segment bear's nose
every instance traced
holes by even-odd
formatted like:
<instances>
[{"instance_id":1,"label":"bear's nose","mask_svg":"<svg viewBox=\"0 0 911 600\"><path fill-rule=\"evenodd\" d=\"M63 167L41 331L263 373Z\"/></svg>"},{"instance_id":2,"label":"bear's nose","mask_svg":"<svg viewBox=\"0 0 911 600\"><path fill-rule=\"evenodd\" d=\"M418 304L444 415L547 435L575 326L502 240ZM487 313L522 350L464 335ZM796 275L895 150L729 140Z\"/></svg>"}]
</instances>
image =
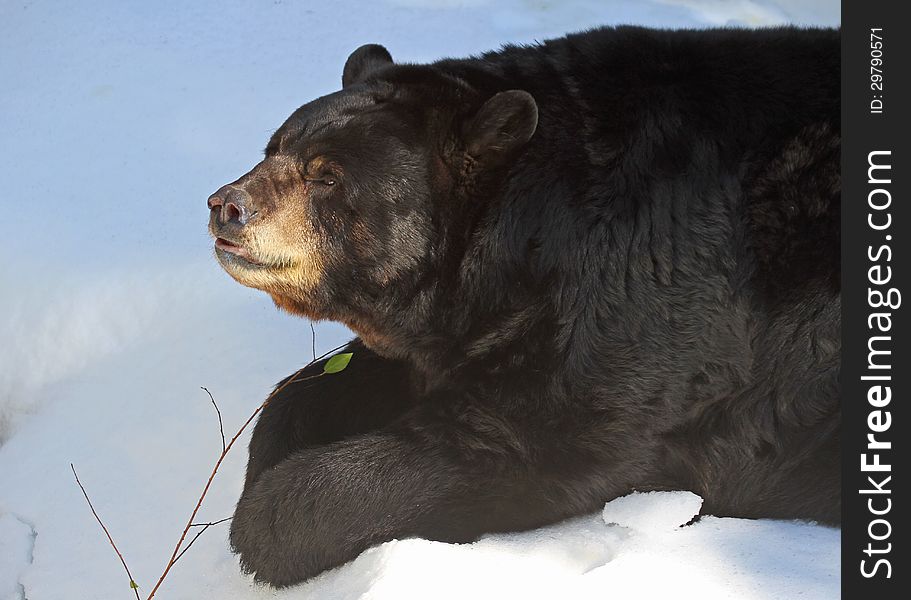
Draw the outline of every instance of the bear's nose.
<instances>
[{"instance_id":1,"label":"bear's nose","mask_svg":"<svg viewBox=\"0 0 911 600\"><path fill-rule=\"evenodd\" d=\"M221 188L210 196L207 203L210 211L216 212L216 219L222 224L236 223L242 226L246 224L250 217L250 197L247 192L229 184Z\"/></svg>"}]
</instances>

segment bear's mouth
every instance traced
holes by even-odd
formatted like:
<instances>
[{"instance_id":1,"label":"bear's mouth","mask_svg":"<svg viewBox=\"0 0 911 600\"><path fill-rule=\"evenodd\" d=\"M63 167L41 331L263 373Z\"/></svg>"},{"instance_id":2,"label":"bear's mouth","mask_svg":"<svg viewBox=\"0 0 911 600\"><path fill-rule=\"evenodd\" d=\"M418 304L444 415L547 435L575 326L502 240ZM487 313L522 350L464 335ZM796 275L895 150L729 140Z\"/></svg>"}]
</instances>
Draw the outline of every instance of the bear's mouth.
<instances>
[{"instance_id":1,"label":"bear's mouth","mask_svg":"<svg viewBox=\"0 0 911 600\"><path fill-rule=\"evenodd\" d=\"M224 238L216 237L215 244L216 253L221 256L230 255L231 258L238 258L252 265L261 266L261 262L257 261L249 250Z\"/></svg>"}]
</instances>

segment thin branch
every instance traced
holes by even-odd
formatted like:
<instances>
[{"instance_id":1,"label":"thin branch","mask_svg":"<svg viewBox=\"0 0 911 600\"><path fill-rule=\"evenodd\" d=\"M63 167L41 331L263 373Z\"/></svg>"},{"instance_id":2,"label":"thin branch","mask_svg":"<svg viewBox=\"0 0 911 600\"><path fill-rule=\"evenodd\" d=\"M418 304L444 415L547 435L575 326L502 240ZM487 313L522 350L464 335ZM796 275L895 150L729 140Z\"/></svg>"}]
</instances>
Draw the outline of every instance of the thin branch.
<instances>
[{"instance_id":1,"label":"thin branch","mask_svg":"<svg viewBox=\"0 0 911 600\"><path fill-rule=\"evenodd\" d=\"M316 357L316 337L314 325L312 321L310 323L311 334L311 338L312 354L313 358L312 362L316 362L317 358Z\"/></svg>"},{"instance_id":2,"label":"thin branch","mask_svg":"<svg viewBox=\"0 0 911 600\"><path fill-rule=\"evenodd\" d=\"M228 517L217 521L206 523L196 523L191 525L190 527L202 527L177 556L174 560L175 564L190 548L197 539L210 527L227 521L232 519L232 517Z\"/></svg>"},{"instance_id":3,"label":"thin branch","mask_svg":"<svg viewBox=\"0 0 911 600\"><path fill-rule=\"evenodd\" d=\"M81 490L96 520L102 528L112 546L121 562L130 580L130 586L134 593L137 600L140 600L140 598L137 585L121 552L120 552L107 528L97 513L84 487L79 479L73 463L71 463L71 468L77 483Z\"/></svg>"},{"instance_id":4,"label":"thin branch","mask_svg":"<svg viewBox=\"0 0 911 600\"><path fill-rule=\"evenodd\" d=\"M227 517L213 522L201 523L195 523L191 524L191 527L202 527L213 526L230 520L234 517Z\"/></svg>"},{"instance_id":5,"label":"thin branch","mask_svg":"<svg viewBox=\"0 0 911 600\"><path fill-rule=\"evenodd\" d=\"M174 559L172 564L176 564L180 559L190 548L193 544L209 527L208 523L205 527L201 528Z\"/></svg>"},{"instance_id":6,"label":"thin branch","mask_svg":"<svg viewBox=\"0 0 911 600\"><path fill-rule=\"evenodd\" d=\"M212 394L206 387L202 386L201 389L205 391L208 395L217 413L221 437L223 452L226 450L225 436L224 432L222 416L219 408Z\"/></svg>"},{"instance_id":7,"label":"thin branch","mask_svg":"<svg viewBox=\"0 0 911 600\"><path fill-rule=\"evenodd\" d=\"M226 446L216 462L194 509L182 533L162 574L146 600L151 600L182 553L183 544L219 468L227 454L248 426L278 393L293 383L297 383L317 378L323 376L323 372L300 379L297 378L305 369L320 359L343 347L343 344L312 361L300 369L282 384L278 386L250 416L231 439Z\"/></svg>"},{"instance_id":8,"label":"thin branch","mask_svg":"<svg viewBox=\"0 0 911 600\"><path fill-rule=\"evenodd\" d=\"M194 523L195 518L223 461L235 443L250 424L277 394L292 384L314 379L326 375L325 371L306 377L298 379L302 372L311 365L343 348L348 344L343 344L326 352L319 357L315 357L315 330L311 323L311 330L313 334L313 360L301 368L283 383L276 387L243 424L229 442L225 443L225 438L221 413L213 396L206 387L201 387L209 396L217 412L222 439L223 449L211 472L194 508L165 568L146 600L151 600L160 587L174 565L203 533L210 527L229 520L231 517L208 523ZM71 467L77 482L97 521L101 526L130 578L130 585L137 599L140 600L137 586L122 555L116 546L109 532L95 510L84 487L79 480L72 462ZM185 547L184 544L190 529L196 527L201 528Z\"/></svg>"}]
</instances>

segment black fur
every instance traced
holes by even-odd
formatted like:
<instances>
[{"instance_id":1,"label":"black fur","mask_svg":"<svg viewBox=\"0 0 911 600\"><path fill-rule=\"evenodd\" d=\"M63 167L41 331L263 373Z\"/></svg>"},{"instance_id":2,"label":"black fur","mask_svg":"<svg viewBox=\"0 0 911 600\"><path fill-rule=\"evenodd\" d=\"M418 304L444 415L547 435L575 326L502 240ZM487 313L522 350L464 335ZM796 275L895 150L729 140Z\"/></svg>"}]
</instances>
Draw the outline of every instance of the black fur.
<instances>
[{"instance_id":1,"label":"black fur","mask_svg":"<svg viewBox=\"0 0 911 600\"><path fill-rule=\"evenodd\" d=\"M287 387L266 408L253 433L246 484L232 523L231 542L246 569L276 587L294 584L350 560L374 543L410 536L464 543L488 532L529 529L588 512L631 490L691 490L704 497L706 513L744 517L801 518L836 524L840 519L839 398L840 307L839 256L840 33L805 29L664 31L624 27L594 30L543 43L424 66L392 64L375 46L351 57L343 91L300 108L275 134L256 178L287 156L305 166L316 153L342 165L339 184L313 191L305 205L326 262L319 288L300 298L284 290L275 301L292 311L345 322L359 333L347 371Z\"/></svg>"}]
</instances>

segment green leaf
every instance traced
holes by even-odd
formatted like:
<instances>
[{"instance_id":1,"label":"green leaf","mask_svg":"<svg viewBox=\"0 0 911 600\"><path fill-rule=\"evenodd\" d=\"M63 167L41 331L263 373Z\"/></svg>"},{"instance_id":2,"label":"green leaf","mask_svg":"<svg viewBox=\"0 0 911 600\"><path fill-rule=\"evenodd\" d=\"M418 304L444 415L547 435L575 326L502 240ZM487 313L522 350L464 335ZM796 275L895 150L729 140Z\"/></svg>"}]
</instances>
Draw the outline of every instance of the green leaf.
<instances>
[{"instance_id":1,"label":"green leaf","mask_svg":"<svg viewBox=\"0 0 911 600\"><path fill-rule=\"evenodd\" d=\"M139 587L137 583L135 581L131 580L130 583L130 588L133 589L138 589Z\"/></svg>"},{"instance_id":2,"label":"green leaf","mask_svg":"<svg viewBox=\"0 0 911 600\"><path fill-rule=\"evenodd\" d=\"M341 353L333 356L325 363L323 373L326 374L332 374L337 373L345 369L348 365L354 353Z\"/></svg>"}]
</instances>

